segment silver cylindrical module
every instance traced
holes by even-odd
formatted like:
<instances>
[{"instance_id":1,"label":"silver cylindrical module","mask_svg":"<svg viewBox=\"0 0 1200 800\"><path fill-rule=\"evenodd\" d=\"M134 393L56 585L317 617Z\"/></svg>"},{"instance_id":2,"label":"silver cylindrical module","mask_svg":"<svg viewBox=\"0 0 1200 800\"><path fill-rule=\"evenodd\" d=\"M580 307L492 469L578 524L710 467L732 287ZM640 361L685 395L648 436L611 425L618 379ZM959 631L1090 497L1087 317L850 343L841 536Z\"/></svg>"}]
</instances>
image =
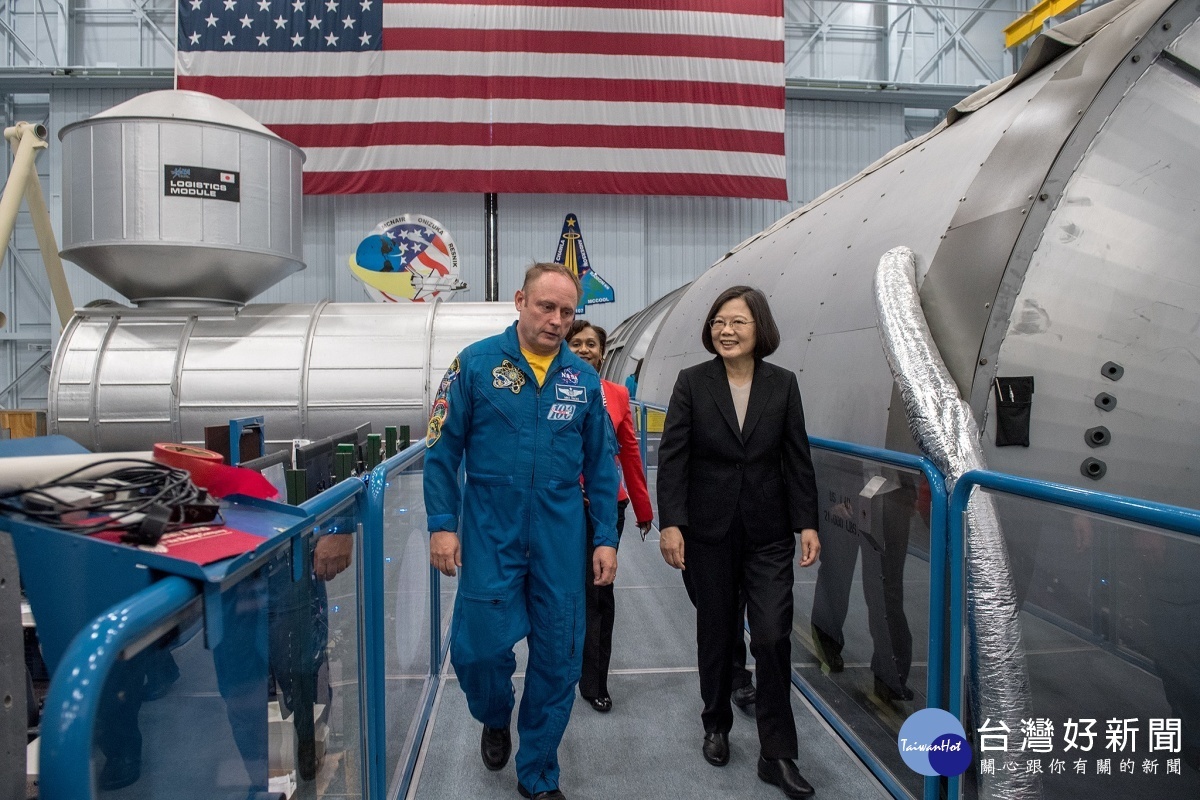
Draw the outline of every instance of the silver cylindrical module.
<instances>
[{"instance_id":1,"label":"silver cylindrical module","mask_svg":"<svg viewBox=\"0 0 1200 800\"><path fill-rule=\"evenodd\" d=\"M166 90L147 93L62 129L63 187L62 255L137 303L181 303L194 306L199 299L238 306L305 265L302 259L302 151L224 100L196 92Z\"/></svg>"},{"instance_id":2,"label":"silver cylindrical module","mask_svg":"<svg viewBox=\"0 0 1200 800\"><path fill-rule=\"evenodd\" d=\"M409 425L414 439L423 435L433 395L453 357L470 343L505 329L517 315L512 303L326 304L254 304L241 308L130 308L114 304L80 310L63 332L51 370L48 406L49 428L97 451L140 449L164 441L203 444L205 426L226 425L230 419L264 415L268 449L280 449L296 438L317 439L371 422L378 433L387 425Z\"/></svg>"}]
</instances>

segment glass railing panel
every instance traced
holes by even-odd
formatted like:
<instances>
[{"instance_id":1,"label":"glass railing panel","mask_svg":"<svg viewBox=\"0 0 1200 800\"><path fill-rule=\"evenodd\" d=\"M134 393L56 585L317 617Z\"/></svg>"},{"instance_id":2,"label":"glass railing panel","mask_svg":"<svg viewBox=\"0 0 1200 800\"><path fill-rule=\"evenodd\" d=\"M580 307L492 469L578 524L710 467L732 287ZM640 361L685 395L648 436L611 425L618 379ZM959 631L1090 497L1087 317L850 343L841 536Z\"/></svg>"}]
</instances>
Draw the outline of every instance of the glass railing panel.
<instances>
[{"instance_id":1,"label":"glass railing panel","mask_svg":"<svg viewBox=\"0 0 1200 800\"><path fill-rule=\"evenodd\" d=\"M657 469L658 459L658 445L660 441L665 419L665 408L647 405L646 409L644 430L645 446L644 464L648 469ZM643 437L642 406L638 404L632 406L635 429L640 439Z\"/></svg>"},{"instance_id":2,"label":"glass railing panel","mask_svg":"<svg viewBox=\"0 0 1200 800\"><path fill-rule=\"evenodd\" d=\"M925 477L920 471L890 466L864 458L814 448L812 452L817 481L821 552L818 565L796 571L792 658L795 670L827 707L906 791L919 798L923 790L923 778L905 766L897 751L897 733L908 715L926 706L930 577L930 489Z\"/></svg>"},{"instance_id":3,"label":"glass railing panel","mask_svg":"<svg viewBox=\"0 0 1200 800\"><path fill-rule=\"evenodd\" d=\"M410 755L418 745L419 725L424 699L431 686L431 593L429 559L429 537L422 490L423 460L422 455L388 476L384 499L383 543L384 618L386 719L385 763L390 796L404 772Z\"/></svg>"},{"instance_id":4,"label":"glass railing panel","mask_svg":"<svg viewBox=\"0 0 1200 800\"><path fill-rule=\"evenodd\" d=\"M644 443L643 460L651 503L654 511L655 527L659 525L657 482L658 453L665 416L665 409L655 406L645 406L645 421L643 425L643 405L634 402L632 406L633 420L640 444Z\"/></svg>"},{"instance_id":5,"label":"glass railing panel","mask_svg":"<svg viewBox=\"0 0 1200 800\"><path fill-rule=\"evenodd\" d=\"M206 648L199 601L176 627L142 649L132 648L116 660L100 691L92 740L92 770L95 797L131 799L173 797L199 800L214 797L214 787L220 786L230 796L245 796L268 785L267 717L263 710L263 691L267 670L267 582L260 571L230 588L221 598L222 605L237 612L226 616L222 640L214 649Z\"/></svg>"},{"instance_id":6,"label":"glass railing panel","mask_svg":"<svg viewBox=\"0 0 1200 800\"><path fill-rule=\"evenodd\" d=\"M1140 797L1200 798L1200 579L1200 539L999 492L976 489L976 501L986 493L994 500L1009 561L1009 577L1018 605L1019 634L1031 696L1025 713L1007 713L966 726L975 735L976 769L963 777L965 796L978 797L981 787L1001 786L1011 772L1037 773L1045 796L1063 800Z\"/></svg>"},{"instance_id":7,"label":"glass railing panel","mask_svg":"<svg viewBox=\"0 0 1200 800\"><path fill-rule=\"evenodd\" d=\"M362 748L359 727L357 613L357 583L354 570L346 570L326 584L309 573L293 581L291 546L284 547L263 567L225 587L212 609L221 619L206 631L199 601L182 617L162 626L158 639L132 647L116 661L101 689L92 746L96 796L121 798L187 798L246 797L267 789L297 797L361 797ZM320 519L317 534L354 529L353 500Z\"/></svg>"},{"instance_id":8,"label":"glass railing panel","mask_svg":"<svg viewBox=\"0 0 1200 800\"><path fill-rule=\"evenodd\" d=\"M364 796L364 749L361 722L359 655L359 600L361 593L361 563L355 551L356 501L353 497L318 513L301 578L296 581L291 548L285 548L266 568L270 623L268 629L270 675L268 705L271 788L302 798L323 797L351 798ZM338 554L352 553L350 566L329 577Z\"/></svg>"}]
</instances>

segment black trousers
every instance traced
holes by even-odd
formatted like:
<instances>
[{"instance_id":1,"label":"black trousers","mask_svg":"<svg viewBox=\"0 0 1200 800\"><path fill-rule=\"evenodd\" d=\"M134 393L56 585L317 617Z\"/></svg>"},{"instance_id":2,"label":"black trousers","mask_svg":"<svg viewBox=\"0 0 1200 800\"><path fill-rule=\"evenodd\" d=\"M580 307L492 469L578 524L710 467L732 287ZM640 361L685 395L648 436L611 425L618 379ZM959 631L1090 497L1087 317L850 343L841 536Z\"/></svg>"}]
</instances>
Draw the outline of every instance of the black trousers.
<instances>
[{"instance_id":1,"label":"black trousers","mask_svg":"<svg viewBox=\"0 0 1200 800\"><path fill-rule=\"evenodd\" d=\"M734 641L732 662L732 689L736 691L753 683L753 677L746 665L747 652L744 637L739 636ZM685 569L682 573L685 589L694 608L697 604L695 588L691 580L691 572ZM739 621L745 619L746 602L744 589L740 595L738 616Z\"/></svg>"},{"instance_id":2,"label":"black trousers","mask_svg":"<svg viewBox=\"0 0 1200 800\"><path fill-rule=\"evenodd\" d=\"M581 676L579 682L579 693L586 698L593 698L609 695L607 682L612 650L612 636L615 619L615 598L613 585L598 587L594 585L595 578L592 559L594 549L592 545L593 529L588 516L587 533L589 543L586 576L586 628ZM623 529L625 513L629 500L619 500L617 507L617 532L619 541Z\"/></svg>"},{"instance_id":3,"label":"black trousers","mask_svg":"<svg viewBox=\"0 0 1200 800\"><path fill-rule=\"evenodd\" d=\"M790 701L791 635L793 612L793 562L796 544L794 537L762 545L747 542L740 521L736 520L724 539L716 543L687 541L685 556L697 606L697 647L701 694L704 706L701 716L705 731L727 733L732 727L733 656L737 642L743 641L740 597L744 590L751 642L750 646L756 662L757 678L756 718L762 757L770 759L796 758L798 754L797 735Z\"/></svg>"}]
</instances>

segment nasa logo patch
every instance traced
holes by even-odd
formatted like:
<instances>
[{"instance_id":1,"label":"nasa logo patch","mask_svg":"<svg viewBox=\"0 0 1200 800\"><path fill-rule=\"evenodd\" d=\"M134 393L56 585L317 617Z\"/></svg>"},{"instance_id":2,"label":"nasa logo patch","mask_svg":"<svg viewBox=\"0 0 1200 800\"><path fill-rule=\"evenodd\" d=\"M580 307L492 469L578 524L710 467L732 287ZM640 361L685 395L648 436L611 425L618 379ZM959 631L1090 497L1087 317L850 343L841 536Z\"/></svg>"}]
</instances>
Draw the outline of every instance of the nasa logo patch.
<instances>
[{"instance_id":1,"label":"nasa logo patch","mask_svg":"<svg viewBox=\"0 0 1200 800\"><path fill-rule=\"evenodd\" d=\"M551 407L546 418L551 421L567 421L572 420L577 406L566 403L554 403Z\"/></svg>"},{"instance_id":2,"label":"nasa logo patch","mask_svg":"<svg viewBox=\"0 0 1200 800\"><path fill-rule=\"evenodd\" d=\"M572 385L577 385L579 380L579 371L575 368L569 367L562 370L560 376L564 383Z\"/></svg>"},{"instance_id":3,"label":"nasa logo patch","mask_svg":"<svg viewBox=\"0 0 1200 800\"><path fill-rule=\"evenodd\" d=\"M585 387L570 386L566 386L559 384L555 384L556 400L563 402L576 403L587 403L587 392Z\"/></svg>"}]
</instances>

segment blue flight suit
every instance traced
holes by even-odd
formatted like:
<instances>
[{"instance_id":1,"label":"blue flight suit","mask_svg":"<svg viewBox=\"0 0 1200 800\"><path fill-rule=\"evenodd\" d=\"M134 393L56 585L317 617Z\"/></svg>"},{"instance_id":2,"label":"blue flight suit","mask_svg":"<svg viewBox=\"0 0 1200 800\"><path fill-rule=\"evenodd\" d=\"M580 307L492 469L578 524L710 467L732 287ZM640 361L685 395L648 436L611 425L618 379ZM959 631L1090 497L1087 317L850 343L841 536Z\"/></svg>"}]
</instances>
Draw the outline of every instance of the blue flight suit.
<instances>
[{"instance_id":1,"label":"blue flight suit","mask_svg":"<svg viewBox=\"0 0 1200 800\"><path fill-rule=\"evenodd\" d=\"M473 716L490 728L507 727L515 701L511 679L517 665L512 646L528 636L529 659L517 725L520 743L515 762L519 781L533 794L558 787L557 749L568 722L581 669L585 624L586 533L580 475L586 481L595 545L617 546L615 519L618 478L615 462L616 442L596 371L562 344L540 387L520 350L515 325L462 351L444 376L431 409L424 474L424 492L429 531L459 531L462 561L451 631L451 660ZM459 464L465 465L465 482L461 494L458 481Z\"/></svg>"}]
</instances>

